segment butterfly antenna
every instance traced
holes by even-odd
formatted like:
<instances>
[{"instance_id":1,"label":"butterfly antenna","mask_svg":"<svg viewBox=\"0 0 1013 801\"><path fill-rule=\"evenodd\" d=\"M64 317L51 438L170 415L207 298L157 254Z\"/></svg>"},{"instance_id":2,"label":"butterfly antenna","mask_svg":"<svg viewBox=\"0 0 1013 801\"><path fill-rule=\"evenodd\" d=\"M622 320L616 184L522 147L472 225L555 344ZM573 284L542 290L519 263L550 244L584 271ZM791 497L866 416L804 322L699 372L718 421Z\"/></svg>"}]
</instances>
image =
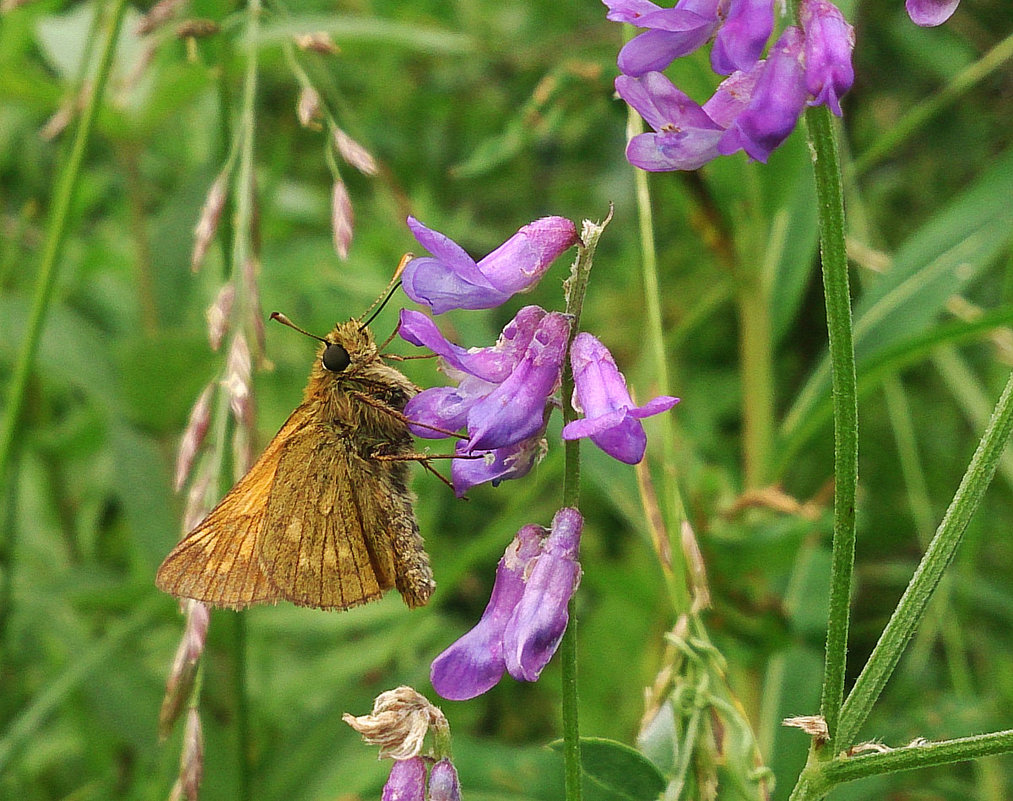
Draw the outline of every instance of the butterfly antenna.
<instances>
[{"instance_id":1,"label":"butterfly antenna","mask_svg":"<svg viewBox=\"0 0 1013 801\"><path fill-rule=\"evenodd\" d=\"M270 318L299 332L309 337L329 345L325 339L311 333L296 325L285 315L277 311L271 313Z\"/></svg>"},{"instance_id":2,"label":"butterfly antenna","mask_svg":"<svg viewBox=\"0 0 1013 801\"><path fill-rule=\"evenodd\" d=\"M405 253L400 260L392 278L384 292L363 314L362 318L373 312L365 322L360 326L360 330L366 328L375 318L384 307L401 285L401 276L406 266L415 256L411 253Z\"/></svg>"}]
</instances>

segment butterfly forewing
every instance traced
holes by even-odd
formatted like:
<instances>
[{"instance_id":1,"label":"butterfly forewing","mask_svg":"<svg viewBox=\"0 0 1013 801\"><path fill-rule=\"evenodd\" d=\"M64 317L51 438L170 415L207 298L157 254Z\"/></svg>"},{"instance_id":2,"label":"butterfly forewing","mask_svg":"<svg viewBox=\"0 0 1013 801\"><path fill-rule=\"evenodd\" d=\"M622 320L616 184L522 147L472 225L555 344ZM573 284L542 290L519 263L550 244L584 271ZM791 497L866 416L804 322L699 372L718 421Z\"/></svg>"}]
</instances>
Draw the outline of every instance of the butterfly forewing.
<instances>
[{"instance_id":1,"label":"butterfly forewing","mask_svg":"<svg viewBox=\"0 0 1013 801\"><path fill-rule=\"evenodd\" d=\"M305 426L309 418L304 404L292 414L251 469L225 496L210 514L171 551L158 570L155 583L161 590L178 597L196 599L215 606L239 609L256 603L275 602L282 597L261 570L257 555L259 538L266 515L266 502L272 487L285 440L295 431Z\"/></svg>"}]
</instances>

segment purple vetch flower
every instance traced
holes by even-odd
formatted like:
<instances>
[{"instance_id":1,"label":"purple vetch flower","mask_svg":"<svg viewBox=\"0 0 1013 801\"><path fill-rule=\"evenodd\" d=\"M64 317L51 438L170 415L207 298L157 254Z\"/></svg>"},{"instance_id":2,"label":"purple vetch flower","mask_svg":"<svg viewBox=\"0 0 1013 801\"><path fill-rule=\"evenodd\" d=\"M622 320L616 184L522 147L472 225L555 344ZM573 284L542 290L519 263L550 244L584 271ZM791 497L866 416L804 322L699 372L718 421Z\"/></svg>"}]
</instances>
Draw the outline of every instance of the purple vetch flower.
<instances>
[{"instance_id":1,"label":"purple vetch flower","mask_svg":"<svg viewBox=\"0 0 1013 801\"><path fill-rule=\"evenodd\" d=\"M771 50L759 73L748 105L735 119L717 145L720 154L727 155L742 149L754 160L765 162L771 153L792 133L807 101L803 62L804 48L804 36L798 28L791 26L786 28Z\"/></svg>"},{"instance_id":2,"label":"purple vetch flower","mask_svg":"<svg viewBox=\"0 0 1013 801\"><path fill-rule=\"evenodd\" d=\"M728 75L737 70L748 70L759 58L772 32L774 23L773 0L730 0L725 19L717 33L711 53L711 64L715 72L722 75Z\"/></svg>"},{"instance_id":3,"label":"purple vetch flower","mask_svg":"<svg viewBox=\"0 0 1013 801\"><path fill-rule=\"evenodd\" d=\"M585 417L569 423L563 428L562 437L567 440L587 437L606 453L627 464L635 464L641 462L646 450L646 434L640 419L666 411L674 406L680 399L670 396L658 396L639 408L634 404L627 388L625 379L607 348L591 334L584 332L576 336L571 347L571 362L575 385L573 402L574 408L583 413Z\"/></svg>"},{"instance_id":4,"label":"purple vetch flower","mask_svg":"<svg viewBox=\"0 0 1013 801\"><path fill-rule=\"evenodd\" d=\"M534 681L555 652L568 621L567 605L579 582L580 568L577 558L583 519L577 509L563 508L555 515L550 532L537 525L524 526L511 542L499 563L490 600L479 622L435 659L431 667L432 685L440 695L451 700L466 700L482 694L498 683L505 671L518 680Z\"/></svg>"},{"instance_id":5,"label":"purple vetch flower","mask_svg":"<svg viewBox=\"0 0 1013 801\"><path fill-rule=\"evenodd\" d=\"M647 30L630 40L620 51L617 64L624 74L636 77L649 72L663 70L677 58L693 52L708 41L720 24L718 9L720 0L680 0L674 8L648 7L654 5L641 0L606 0L610 20L627 22Z\"/></svg>"},{"instance_id":6,"label":"purple vetch flower","mask_svg":"<svg viewBox=\"0 0 1013 801\"><path fill-rule=\"evenodd\" d=\"M431 666L431 681L434 688L441 696L449 700L467 700L486 692L498 683L506 669L503 651L503 632L524 591L526 575L530 564L541 552L544 529L536 525L528 525L521 528L506 550L498 565L490 599L478 623L469 631L436 657Z\"/></svg>"},{"instance_id":7,"label":"purple vetch flower","mask_svg":"<svg viewBox=\"0 0 1013 801\"><path fill-rule=\"evenodd\" d=\"M906 9L912 21L917 25L924 27L932 27L940 25L947 21L954 12L959 4L959 0L906 0Z\"/></svg>"},{"instance_id":8,"label":"purple vetch flower","mask_svg":"<svg viewBox=\"0 0 1013 801\"><path fill-rule=\"evenodd\" d=\"M661 72L649 72L638 78L622 75L616 77L615 86L620 97L637 111L653 129L654 133L643 133L633 137L628 144L626 154L631 164L649 171L688 170L696 169L718 156L717 145L725 129L714 121L703 108L675 86Z\"/></svg>"},{"instance_id":9,"label":"purple vetch flower","mask_svg":"<svg viewBox=\"0 0 1013 801\"><path fill-rule=\"evenodd\" d=\"M461 801L460 786L457 772L452 762L446 757L436 762L431 769L429 781L429 801Z\"/></svg>"},{"instance_id":10,"label":"purple vetch flower","mask_svg":"<svg viewBox=\"0 0 1013 801\"><path fill-rule=\"evenodd\" d=\"M800 7L800 20L805 39L805 71L806 87L811 97L809 105L827 105L836 116L842 115L839 98L849 91L854 81L854 73L851 58L855 43L854 29L847 22L837 7L828 0L802 0Z\"/></svg>"},{"instance_id":11,"label":"purple vetch flower","mask_svg":"<svg viewBox=\"0 0 1013 801\"><path fill-rule=\"evenodd\" d=\"M408 218L408 225L418 242L433 255L414 259L406 266L402 279L403 289L412 300L429 306L436 315L452 309L486 309L501 305L514 294L529 290L538 282L553 260L577 241L576 229L572 221L558 216L550 216L535 221L525 226L490 254L476 263L458 244L448 237L425 226L412 216Z\"/></svg>"},{"instance_id":12,"label":"purple vetch flower","mask_svg":"<svg viewBox=\"0 0 1013 801\"><path fill-rule=\"evenodd\" d=\"M547 313L535 305L520 310L493 347L467 350L447 341L432 321L420 312L402 310L400 334L407 342L428 347L441 357L443 369L459 386L430 388L413 397L405 408L405 415L417 424L410 429L417 435L432 438L444 436L426 425L454 431L466 424L469 434L468 451L485 451L515 445L536 435L544 428L544 407L558 387L570 324L570 316L557 312Z\"/></svg>"},{"instance_id":13,"label":"purple vetch flower","mask_svg":"<svg viewBox=\"0 0 1013 801\"><path fill-rule=\"evenodd\" d=\"M455 447L455 453L479 458L453 459L451 472L453 486L457 497L462 497L471 487L490 481L495 488L504 480L521 478L527 474L535 464L541 461L548 449L544 434L550 411L547 407L542 428L532 436L512 445L486 450L468 451L467 443L459 442Z\"/></svg>"},{"instance_id":14,"label":"purple vetch flower","mask_svg":"<svg viewBox=\"0 0 1013 801\"><path fill-rule=\"evenodd\" d=\"M426 782L426 764L422 757L418 756L403 760L395 760L382 792L381 801L424 801Z\"/></svg>"},{"instance_id":15,"label":"purple vetch flower","mask_svg":"<svg viewBox=\"0 0 1013 801\"><path fill-rule=\"evenodd\" d=\"M568 623L568 604L579 583L581 570L578 560L580 538L583 521L579 512L573 508L563 508L557 512L553 520L551 532L543 544L542 551L531 570L522 595L503 633L504 657L507 671L517 680L535 681L556 650Z\"/></svg>"}]
</instances>

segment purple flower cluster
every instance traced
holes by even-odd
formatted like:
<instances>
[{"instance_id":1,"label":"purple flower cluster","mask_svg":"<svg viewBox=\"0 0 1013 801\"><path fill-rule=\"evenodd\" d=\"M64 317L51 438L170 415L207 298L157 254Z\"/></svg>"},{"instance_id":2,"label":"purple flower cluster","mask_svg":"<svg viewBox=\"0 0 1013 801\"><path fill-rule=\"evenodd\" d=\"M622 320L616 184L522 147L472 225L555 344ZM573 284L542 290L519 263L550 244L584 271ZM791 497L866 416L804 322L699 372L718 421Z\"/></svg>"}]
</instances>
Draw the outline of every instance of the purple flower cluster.
<instances>
[{"instance_id":1,"label":"purple flower cluster","mask_svg":"<svg viewBox=\"0 0 1013 801\"><path fill-rule=\"evenodd\" d=\"M609 9L608 18L647 29L628 42L619 53L618 65L622 73L615 82L617 92L655 130L634 137L627 146L627 158L632 164L648 171L693 170L721 155L744 150L750 158L763 162L791 134L806 105L825 105L840 117L840 100L855 80L851 60L855 32L830 0L800 0L800 27L790 26L783 31L764 59L760 58L774 28L774 0L681 0L672 8L663 8L647 0L603 0ZM709 100L701 105L673 85L662 73L675 59L690 53L712 39L712 70L726 77Z\"/></svg>"},{"instance_id":2,"label":"purple flower cluster","mask_svg":"<svg viewBox=\"0 0 1013 801\"><path fill-rule=\"evenodd\" d=\"M574 379L573 408L585 416L564 426L563 439L590 438L599 448L625 464L637 464L645 455L646 435L640 419L672 408L679 399L664 395L638 407L632 400L624 378L604 344L586 332L571 339L572 316L530 305L520 309L491 347L464 348L447 340L429 315L402 309L399 330L402 339L433 351L453 385L429 388L412 397L404 411L414 435L434 439L465 428L467 435L456 445L452 468L453 487L459 496L478 484L525 476L546 449L545 432L568 351ZM506 672L518 680L535 681L554 653L568 624L568 603L581 577L578 556L582 519L577 509L563 508L555 515L550 532L535 524L522 527L500 561L489 604L476 626L442 653L432 664L431 680L439 695L452 700L470 699L492 688ZM514 294L532 288L555 258L578 241L574 223L559 217L547 217L527 225L489 255L477 262L452 240L409 217L408 224L419 242L433 255L409 261L402 278L406 294L438 314L451 309L493 308Z\"/></svg>"},{"instance_id":3,"label":"purple flower cluster","mask_svg":"<svg viewBox=\"0 0 1013 801\"><path fill-rule=\"evenodd\" d=\"M399 336L417 346L426 347L439 356L442 370L455 385L430 388L413 397L404 410L413 433L422 438L439 438L465 427L468 437L457 443L451 472L454 488L459 497L476 484L523 477L545 451L545 430L558 388L572 328L570 316L531 305L523 307L504 328L495 345L468 349L448 341L431 318L419 311L401 310ZM435 255L413 259L404 269L403 284L407 295L438 313L452 309L492 308L516 292L531 289L555 258L578 240L573 222L559 217L547 217L527 225L489 255L476 263L458 244L409 217L408 223L419 242ZM575 382L575 407L587 417L568 425L563 438L589 437L607 453L632 465L643 458L647 439L639 419L669 409L678 400L664 395L639 408L632 403L623 377L606 347L588 333L575 338L570 354Z\"/></svg>"},{"instance_id":4,"label":"purple flower cluster","mask_svg":"<svg viewBox=\"0 0 1013 801\"><path fill-rule=\"evenodd\" d=\"M460 787L456 769L451 761L446 758L438 760L429 771L428 784L428 797L426 793L426 760L420 756L414 756L408 759L395 761L382 792L382 801L437 801L461 801Z\"/></svg>"},{"instance_id":5,"label":"purple flower cluster","mask_svg":"<svg viewBox=\"0 0 1013 801\"><path fill-rule=\"evenodd\" d=\"M556 650L568 622L568 603L580 580L578 553L583 520L577 509L563 508L555 514L550 532L534 524L521 528L499 562L490 599L479 623L435 659L431 668L432 685L440 695L451 700L465 700L478 696L496 685L506 671L517 680L535 681Z\"/></svg>"}]
</instances>

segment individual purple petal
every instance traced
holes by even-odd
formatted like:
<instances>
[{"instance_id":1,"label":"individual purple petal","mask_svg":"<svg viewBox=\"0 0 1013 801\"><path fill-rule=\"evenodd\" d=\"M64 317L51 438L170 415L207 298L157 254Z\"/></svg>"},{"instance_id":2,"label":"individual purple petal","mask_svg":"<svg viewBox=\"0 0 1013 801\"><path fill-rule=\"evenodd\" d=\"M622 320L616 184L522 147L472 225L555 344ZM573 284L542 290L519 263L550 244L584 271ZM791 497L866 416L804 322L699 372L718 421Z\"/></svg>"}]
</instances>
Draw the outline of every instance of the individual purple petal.
<instances>
[{"instance_id":1,"label":"individual purple petal","mask_svg":"<svg viewBox=\"0 0 1013 801\"><path fill-rule=\"evenodd\" d=\"M606 347L591 334L584 332L574 338L570 354L575 386L573 403L575 407L584 414L584 418L567 424L561 433L564 439L588 437L605 452L624 463L635 464L642 460L646 449L646 433L638 419L668 410L677 403L679 399L669 396L658 396L639 408L633 403L624 378Z\"/></svg>"},{"instance_id":2,"label":"individual purple petal","mask_svg":"<svg viewBox=\"0 0 1013 801\"><path fill-rule=\"evenodd\" d=\"M542 428L545 404L559 385L562 363L565 355L571 320L568 315L553 311L543 318L522 359L507 379L471 408L468 415L469 450L489 450L514 444L532 436Z\"/></svg>"},{"instance_id":3,"label":"individual purple petal","mask_svg":"<svg viewBox=\"0 0 1013 801\"><path fill-rule=\"evenodd\" d=\"M499 562L490 599L478 623L437 657L431 665L431 682L437 693L448 700L466 700L482 694L498 683L505 669L502 638L504 629L524 591L526 571L531 560L541 552L545 528L529 524L520 529Z\"/></svg>"},{"instance_id":4,"label":"individual purple petal","mask_svg":"<svg viewBox=\"0 0 1013 801\"><path fill-rule=\"evenodd\" d=\"M715 38L711 54L711 64L715 72L722 75L728 75L737 70L746 70L759 59L773 29L774 18L773 0L731 0L725 20Z\"/></svg>"},{"instance_id":5,"label":"individual purple petal","mask_svg":"<svg viewBox=\"0 0 1013 801\"><path fill-rule=\"evenodd\" d=\"M452 309L484 309L499 306L516 292L528 290L537 282L553 260L576 241L576 231L572 222L560 217L546 217L525 226L501 246L477 263L458 245L447 237L426 227L410 216L407 222L417 240L435 255L414 259L408 263L402 276L402 285L407 295L417 302L427 304L436 315Z\"/></svg>"},{"instance_id":6,"label":"individual purple petal","mask_svg":"<svg viewBox=\"0 0 1013 801\"><path fill-rule=\"evenodd\" d=\"M387 781L382 792L382 801L424 801L426 780L426 764L422 757L415 756L408 759L394 761Z\"/></svg>"},{"instance_id":7,"label":"individual purple petal","mask_svg":"<svg viewBox=\"0 0 1013 801\"><path fill-rule=\"evenodd\" d=\"M503 650L506 669L516 680L535 681L556 650L568 623L568 604L579 582L581 568L577 560L583 520L578 510L564 507L555 514L551 530L531 570L522 594L503 632Z\"/></svg>"},{"instance_id":8,"label":"individual purple petal","mask_svg":"<svg viewBox=\"0 0 1013 801\"><path fill-rule=\"evenodd\" d=\"M688 29L683 31L673 31L658 29L649 29L637 35L623 46L618 54L617 63L622 73L636 77L651 71L660 71L668 67L675 59L691 53L705 43L716 26L713 22L699 18L691 25L687 19Z\"/></svg>"},{"instance_id":9,"label":"individual purple petal","mask_svg":"<svg viewBox=\"0 0 1013 801\"><path fill-rule=\"evenodd\" d=\"M402 286L407 296L416 302L430 307L435 315L454 309L486 309L502 305L511 295L498 291L483 278L477 283L465 279L462 274L454 271L446 263L432 257L418 257L409 262L402 275Z\"/></svg>"},{"instance_id":10,"label":"individual purple petal","mask_svg":"<svg viewBox=\"0 0 1013 801\"><path fill-rule=\"evenodd\" d=\"M493 287L510 295L531 289L540 279L551 263L566 250L577 242L577 232L572 220L557 216L549 216L537 220L524 226L495 250L478 262L478 268Z\"/></svg>"},{"instance_id":11,"label":"individual purple petal","mask_svg":"<svg viewBox=\"0 0 1013 801\"><path fill-rule=\"evenodd\" d=\"M504 328L495 345L490 347L467 349L449 342L430 318L420 312L409 310L401 310L399 333L409 343L428 348L442 357L444 364L454 370L496 383L502 382L509 375L523 355L546 312L538 306L531 305L522 308Z\"/></svg>"},{"instance_id":12,"label":"individual purple petal","mask_svg":"<svg viewBox=\"0 0 1013 801\"><path fill-rule=\"evenodd\" d=\"M917 25L924 27L932 27L940 25L950 18L959 4L959 0L906 0L906 8L910 18Z\"/></svg>"},{"instance_id":13,"label":"individual purple petal","mask_svg":"<svg viewBox=\"0 0 1013 801\"><path fill-rule=\"evenodd\" d=\"M755 63L748 71L736 71L720 83L714 94L702 107L706 114L722 129L727 129L747 106L754 90L757 78L761 72L764 62Z\"/></svg>"},{"instance_id":14,"label":"individual purple petal","mask_svg":"<svg viewBox=\"0 0 1013 801\"><path fill-rule=\"evenodd\" d=\"M809 101L809 105L827 105L836 116L842 115L839 98L849 91L854 81L854 73L851 57L855 42L854 30L834 4L828 0L803 0L800 6L800 19L805 38L805 66L806 88L813 99Z\"/></svg>"},{"instance_id":15,"label":"individual purple petal","mask_svg":"<svg viewBox=\"0 0 1013 801\"><path fill-rule=\"evenodd\" d=\"M404 414L410 420L409 429L414 436L432 439L444 438L449 435L434 430L434 427L450 431L456 431L466 424L468 412L480 397L490 391L495 385L488 384L485 393L469 393L458 387L435 387L424 390L411 398L405 407Z\"/></svg>"},{"instance_id":16,"label":"individual purple petal","mask_svg":"<svg viewBox=\"0 0 1013 801\"><path fill-rule=\"evenodd\" d=\"M607 20L629 23L636 25L640 17L663 9L649 0L602 0L609 9Z\"/></svg>"},{"instance_id":17,"label":"individual purple petal","mask_svg":"<svg viewBox=\"0 0 1013 801\"><path fill-rule=\"evenodd\" d=\"M461 801L460 787L457 772L452 762L445 758L436 762L431 771L429 781L429 801Z\"/></svg>"},{"instance_id":18,"label":"individual purple petal","mask_svg":"<svg viewBox=\"0 0 1013 801\"><path fill-rule=\"evenodd\" d=\"M467 443L458 443L455 449L455 453L484 458L453 459L451 473L456 497L463 497L467 490L481 483L490 482L495 488L504 480L520 478L527 474L535 464L543 458L546 451L544 427L534 435L515 444L486 451L467 451ZM544 418L547 423L548 412Z\"/></svg>"},{"instance_id":19,"label":"individual purple petal","mask_svg":"<svg viewBox=\"0 0 1013 801\"><path fill-rule=\"evenodd\" d=\"M621 75L615 81L617 93L641 115L657 132L641 134L632 138L626 150L627 159L636 166L649 171L685 170L696 169L719 155L715 147L724 131L696 102L672 84L665 76L658 72L650 72L638 78Z\"/></svg>"},{"instance_id":20,"label":"individual purple petal","mask_svg":"<svg viewBox=\"0 0 1013 801\"><path fill-rule=\"evenodd\" d=\"M734 121L718 144L719 152L726 155L742 149L754 160L765 162L769 156L793 131L806 102L806 94L803 65L803 35L797 27L787 27L772 49L758 77L749 103L745 109Z\"/></svg>"}]
</instances>

